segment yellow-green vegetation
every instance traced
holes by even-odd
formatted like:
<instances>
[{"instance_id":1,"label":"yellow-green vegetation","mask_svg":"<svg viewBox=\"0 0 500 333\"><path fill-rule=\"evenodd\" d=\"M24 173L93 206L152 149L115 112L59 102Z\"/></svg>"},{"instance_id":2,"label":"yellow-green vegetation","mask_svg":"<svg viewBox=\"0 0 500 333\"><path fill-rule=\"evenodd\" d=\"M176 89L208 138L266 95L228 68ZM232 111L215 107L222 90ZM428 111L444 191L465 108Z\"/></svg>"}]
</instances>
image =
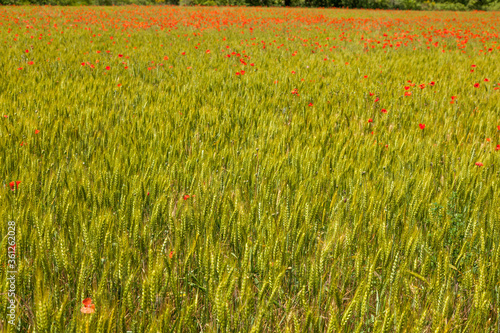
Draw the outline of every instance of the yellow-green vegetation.
<instances>
[{"instance_id":1,"label":"yellow-green vegetation","mask_svg":"<svg viewBox=\"0 0 500 333\"><path fill-rule=\"evenodd\" d=\"M351 332L496 332L499 326L500 281L500 126L499 15L495 13L429 13L423 12L240 8L181 8L156 6L106 8L0 7L0 194L1 266L0 329L27 332ZM9 324L8 276L15 269L16 328ZM15 266L9 267L9 220L15 224ZM96 311L84 304L85 297L92 299Z\"/></svg>"}]
</instances>

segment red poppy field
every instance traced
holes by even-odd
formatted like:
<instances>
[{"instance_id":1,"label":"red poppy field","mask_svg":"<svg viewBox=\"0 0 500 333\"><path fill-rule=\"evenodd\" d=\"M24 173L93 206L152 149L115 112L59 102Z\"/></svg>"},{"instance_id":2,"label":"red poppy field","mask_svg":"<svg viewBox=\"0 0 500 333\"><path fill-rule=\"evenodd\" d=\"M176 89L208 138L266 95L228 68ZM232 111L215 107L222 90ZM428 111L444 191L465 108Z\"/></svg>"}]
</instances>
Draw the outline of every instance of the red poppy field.
<instances>
[{"instance_id":1,"label":"red poppy field","mask_svg":"<svg viewBox=\"0 0 500 333\"><path fill-rule=\"evenodd\" d=\"M0 197L2 244L0 330L28 332L234 332L494 332L500 327L500 16L498 12L430 12L333 9L137 6L111 7L30 7L0 7L0 169L3 181Z\"/></svg>"}]
</instances>

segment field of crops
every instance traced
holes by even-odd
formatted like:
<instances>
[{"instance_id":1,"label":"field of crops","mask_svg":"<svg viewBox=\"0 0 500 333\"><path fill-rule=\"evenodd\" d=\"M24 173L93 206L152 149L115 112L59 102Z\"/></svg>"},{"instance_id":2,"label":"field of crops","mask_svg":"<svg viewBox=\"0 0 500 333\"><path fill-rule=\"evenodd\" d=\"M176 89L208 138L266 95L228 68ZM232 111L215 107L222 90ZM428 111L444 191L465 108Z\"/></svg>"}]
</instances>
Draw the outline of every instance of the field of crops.
<instances>
[{"instance_id":1,"label":"field of crops","mask_svg":"<svg viewBox=\"0 0 500 333\"><path fill-rule=\"evenodd\" d=\"M154 7L0 7L0 211L1 249L0 330L28 332L442 332L496 332L500 327L500 14L492 12L415 12L330 9Z\"/></svg>"}]
</instances>

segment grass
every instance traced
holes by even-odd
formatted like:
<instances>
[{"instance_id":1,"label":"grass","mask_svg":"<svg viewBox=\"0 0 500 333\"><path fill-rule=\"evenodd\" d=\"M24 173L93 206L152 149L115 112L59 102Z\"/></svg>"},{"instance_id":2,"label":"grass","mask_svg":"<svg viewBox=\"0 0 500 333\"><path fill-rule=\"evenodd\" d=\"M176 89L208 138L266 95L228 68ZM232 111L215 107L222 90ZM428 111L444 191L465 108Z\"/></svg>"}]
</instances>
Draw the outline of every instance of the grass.
<instances>
[{"instance_id":1,"label":"grass","mask_svg":"<svg viewBox=\"0 0 500 333\"><path fill-rule=\"evenodd\" d=\"M8 235L8 220L16 223L16 328L8 324L8 297L0 297L0 326L4 331L53 332L212 332L225 331L258 332L496 332L500 326L500 195L499 181L500 143L499 38L500 16L495 13L414 12L326 9L188 8L156 7L0 7L0 172L4 188L0 190L1 235ZM8 237L3 236L0 274L6 282ZM81 313L82 301L89 296L95 305L94 314ZM2 283L1 295L7 295L8 283Z\"/></svg>"}]
</instances>

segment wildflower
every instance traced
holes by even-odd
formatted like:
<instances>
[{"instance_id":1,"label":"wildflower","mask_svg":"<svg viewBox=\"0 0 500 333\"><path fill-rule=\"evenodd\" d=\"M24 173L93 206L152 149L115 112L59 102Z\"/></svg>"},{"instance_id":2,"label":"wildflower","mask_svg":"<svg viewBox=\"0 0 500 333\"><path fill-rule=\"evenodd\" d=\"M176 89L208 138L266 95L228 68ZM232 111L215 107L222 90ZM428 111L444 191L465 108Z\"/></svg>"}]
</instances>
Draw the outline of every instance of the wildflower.
<instances>
[{"instance_id":1,"label":"wildflower","mask_svg":"<svg viewBox=\"0 0 500 333\"><path fill-rule=\"evenodd\" d=\"M403 94L406 96L410 96L413 94L409 91L407 91Z\"/></svg>"},{"instance_id":2,"label":"wildflower","mask_svg":"<svg viewBox=\"0 0 500 333\"><path fill-rule=\"evenodd\" d=\"M110 66L106 66L105 70L106 68L106 70L110 70Z\"/></svg>"},{"instance_id":3,"label":"wildflower","mask_svg":"<svg viewBox=\"0 0 500 333\"><path fill-rule=\"evenodd\" d=\"M500 144L497 145L495 150L498 151L500 150Z\"/></svg>"},{"instance_id":4,"label":"wildflower","mask_svg":"<svg viewBox=\"0 0 500 333\"><path fill-rule=\"evenodd\" d=\"M386 109L382 109L381 112L385 114L387 113L387 110Z\"/></svg>"},{"instance_id":5,"label":"wildflower","mask_svg":"<svg viewBox=\"0 0 500 333\"><path fill-rule=\"evenodd\" d=\"M308 104L309 107L312 107L313 105L312 101L311 103Z\"/></svg>"},{"instance_id":6,"label":"wildflower","mask_svg":"<svg viewBox=\"0 0 500 333\"><path fill-rule=\"evenodd\" d=\"M372 117L371 119L370 117L368 120L368 123L372 123L373 121Z\"/></svg>"},{"instance_id":7,"label":"wildflower","mask_svg":"<svg viewBox=\"0 0 500 333\"><path fill-rule=\"evenodd\" d=\"M380 99L377 97L374 102L378 102Z\"/></svg>"},{"instance_id":8,"label":"wildflower","mask_svg":"<svg viewBox=\"0 0 500 333\"><path fill-rule=\"evenodd\" d=\"M13 192L16 189L18 189L18 187L21 182L21 181L13 181L9 183L10 188Z\"/></svg>"},{"instance_id":9,"label":"wildflower","mask_svg":"<svg viewBox=\"0 0 500 333\"><path fill-rule=\"evenodd\" d=\"M480 162L476 162L475 165L479 167L482 167L483 165L484 164Z\"/></svg>"},{"instance_id":10,"label":"wildflower","mask_svg":"<svg viewBox=\"0 0 500 333\"><path fill-rule=\"evenodd\" d=\"M421 130L425 129L425 124L419 124L420 129L423 129Z\"/></svg>"},{"instance_id":11,"label":"wildflower","mask_svg":"<svg viewBox=\"0 0 500 333\"><path fill-rule=\"evenodd\" d=\"M35 131L35 134L38 134L40 132L37 128Z\"/></svg>"},{"instance_id":12,"label":"wildflower","mask_svg":"<svg viewBox=\"0 0 500 333\"><path fill-rule=\"evenodd\" d=\"M484 79L485 82L489 82L489 79L487 78Z\"/></svg>"},{"instance_id":13,"label":"wildflower","mask_svg":"<svg viewBox=\"0 0 500 333\"><path fill-rule=\"evenodd\" d=\"M124 56L121 54L119 54L118 57L120 57L120 58Z\"/></svg>"},{"instance_id":14,"label":"wildflower","mask_svg":"<svg viewBox=\"0 0 500 333\"><path fill-rule=\"evenodd\" d=\"M186 194L183 196L184 201L185 200L186 200L190 198L190 196Z\"/></svg>"},{"instance_id":15,"label":"wildflower","mask_svg":"<svg viewBox=\"0 0 500 333\"><path fill-rule=\"evenodd\" d=\"M478 88L480 84L479 83L475 83L474 86L476 88Z\"/></svg>"},{"instance_id":16,"label":"wildflower","mask_svg":"<svg viewBox=\"0 0 500 333\"><path fill-rule=\"evenodd\" d=\"M422 89L424 89L426 85L425 84L421 84L418 86Z\"/></svg>"},{"instance_id":17,"label":"wildflower","mask_svg":"<svg viewBox=\"0 0 500 333\"><path fill-rule=\"evenodd\" d=\"M169 256L169 257L171 260L174 254L174 251L170 251Z\"/></svg>"},{"instance_id":18,"label":"wildflower","mask_svg":"<svg viewBox=\"0 0 500 333\"><path fill-rule=\"evenodd\" d=\"M431 86L434 86L435 84L435 82L433 81L432 82L431 81L429 85Z\"/></svg>"},{"instance_id":19,"label":"wildflower","mask_svg":"<svg viewBox=\"0 0 500 333\"><path fill-rule=\"evenodd\" d=\"M91 298L87 298L83 300L82 303L84 306L79 310L83 313L86 314L90 314L95 312L95 306L92 302Z\"/></svg>"}]
</instances>

